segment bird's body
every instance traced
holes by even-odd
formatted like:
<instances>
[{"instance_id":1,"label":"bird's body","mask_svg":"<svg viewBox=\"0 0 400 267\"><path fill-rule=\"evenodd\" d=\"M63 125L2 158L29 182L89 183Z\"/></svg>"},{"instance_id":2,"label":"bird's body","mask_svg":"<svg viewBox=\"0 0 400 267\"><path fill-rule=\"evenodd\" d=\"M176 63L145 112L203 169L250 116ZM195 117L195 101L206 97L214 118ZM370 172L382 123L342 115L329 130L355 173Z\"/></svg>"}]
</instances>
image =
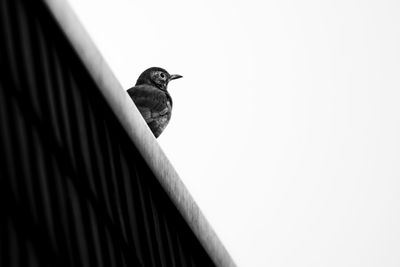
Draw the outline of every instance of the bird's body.
<instances>
[{"instance_id":1,"label":"bird's body","mask_svg":"<svg viewBox=\"0 0 400 267\"><path fill-rule=\"evenodd\" d=\"M155 136L157 138L166 127L171 117L172 105L172 101L171 97L168 92L162 91L154 86L145 84L136 86L128 90L128 93L132 98L143 117Z\"/></svg>"},{"instance_id":2,"label":"bird's body","mask_svg":"<svg viewBox=\"0 0 400 267\"><path fill-rule=\"evenodd\" d=\"M168 81L182 77L179 75L171 75L163 69L153 67L143 72L139 77L136 85L127 91L156 138L161 134L168 124L171 117L172 105L172 99L167 90Z\"/></svg>"}]
</instances>

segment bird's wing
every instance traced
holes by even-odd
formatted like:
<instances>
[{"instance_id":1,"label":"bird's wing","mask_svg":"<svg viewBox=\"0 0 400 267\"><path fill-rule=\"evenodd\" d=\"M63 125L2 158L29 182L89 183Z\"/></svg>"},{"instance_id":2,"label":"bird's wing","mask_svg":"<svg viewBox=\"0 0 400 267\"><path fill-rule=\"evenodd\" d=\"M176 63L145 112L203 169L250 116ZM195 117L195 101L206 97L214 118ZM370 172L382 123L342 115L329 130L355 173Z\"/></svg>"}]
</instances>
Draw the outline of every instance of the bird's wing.
<instances>
[{"instance_id":1,"label":"bird's wing","mask_svg":"<svg viewBox=\"0 0 400 267\"><path fill-rule=\"evenodd\" d=\"M155 119L168 113L169 109L167 102L169 99L167 95L162 91L152 86L143 85L141 86L136 86L128 90L128 93L131 97L147 123L151 122Z\"/></svg>"}]
</instances>

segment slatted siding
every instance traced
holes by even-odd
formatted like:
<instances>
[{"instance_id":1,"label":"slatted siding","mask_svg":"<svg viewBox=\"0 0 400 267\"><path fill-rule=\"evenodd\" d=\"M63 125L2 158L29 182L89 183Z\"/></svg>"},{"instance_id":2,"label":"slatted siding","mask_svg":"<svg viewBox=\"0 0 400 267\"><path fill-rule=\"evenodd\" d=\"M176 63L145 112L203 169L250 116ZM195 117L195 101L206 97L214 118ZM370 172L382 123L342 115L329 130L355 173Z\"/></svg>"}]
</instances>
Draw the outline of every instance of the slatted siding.
<instances>
[{"instance_id":1,"label":"slatted siding","mask_svg":"<svg viewBox=\"0 0 400 267\"><path fill-rule=\"evenodd\" d=\"M69 43L42 2L25 0L0 0L0 259L0 266L214 266L208 255L154 176L123 129Z\"/></svg>"}]
</instances>

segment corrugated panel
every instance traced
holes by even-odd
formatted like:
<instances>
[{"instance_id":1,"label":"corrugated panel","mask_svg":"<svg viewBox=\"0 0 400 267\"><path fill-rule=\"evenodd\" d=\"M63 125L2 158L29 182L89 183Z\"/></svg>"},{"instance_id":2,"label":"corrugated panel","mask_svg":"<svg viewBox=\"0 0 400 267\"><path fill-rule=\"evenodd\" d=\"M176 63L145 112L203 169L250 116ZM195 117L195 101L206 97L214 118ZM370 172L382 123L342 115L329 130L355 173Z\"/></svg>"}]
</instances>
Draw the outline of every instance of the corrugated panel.
<instances>
[{"instance_id":1,"label":"corrugated panel","mask_svg":"<svg viewBox=\"0 0 400 267\"><path fill-rule=\"evenodd\" d=\"M0 266L203 266L214 266L209 257L151 172L99 92L95 84L41 1L3 0L0 4L0 161Z\"/></svg>"}]
</instances>

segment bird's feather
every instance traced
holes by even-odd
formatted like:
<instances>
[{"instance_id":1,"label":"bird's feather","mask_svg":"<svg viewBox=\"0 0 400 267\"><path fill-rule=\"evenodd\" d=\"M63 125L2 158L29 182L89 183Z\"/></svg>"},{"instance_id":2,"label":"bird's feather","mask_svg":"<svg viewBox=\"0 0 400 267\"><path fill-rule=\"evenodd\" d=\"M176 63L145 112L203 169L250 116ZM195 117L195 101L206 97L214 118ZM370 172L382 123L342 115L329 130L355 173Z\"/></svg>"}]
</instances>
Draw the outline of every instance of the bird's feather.
<instances>
[{"instance_id":1,"label":"bird's feather","mask_svg":"<svg viewBox=\"0 0 400 267\"><path fill-rule=\"evenodd\" d=\"M152 130L157 137L165 128L171 116L172 100L168 92L161 90L154 86L150 85L137 85L127 91L133 100L146 122Z\"/></svg>"}]
</instances>

